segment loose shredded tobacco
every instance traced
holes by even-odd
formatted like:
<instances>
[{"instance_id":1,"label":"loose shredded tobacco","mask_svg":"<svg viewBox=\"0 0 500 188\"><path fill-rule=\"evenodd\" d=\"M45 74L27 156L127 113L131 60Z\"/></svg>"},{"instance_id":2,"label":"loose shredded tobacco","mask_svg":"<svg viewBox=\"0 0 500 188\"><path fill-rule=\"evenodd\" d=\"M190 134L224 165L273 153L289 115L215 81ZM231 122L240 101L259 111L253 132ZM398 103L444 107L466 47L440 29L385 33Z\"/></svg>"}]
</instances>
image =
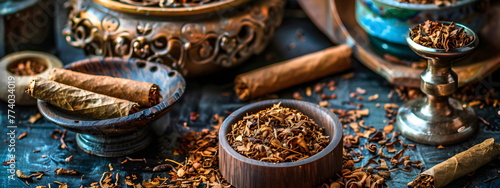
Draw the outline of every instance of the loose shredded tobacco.
<instances>
[{"instance_id":1,"label":"loose shredded tobacco","mask_svg":"<svg viewBox=\"0 0 500 188\"><path fill-rule=\"evenodd\" d=\"M150 106L154 106L160 103L160 99L162 98L161 94L161 90L159 86L155 84L153 84L150 89L149 96L149 98Z\"/></svg>"},{"instance_id":2,"label":"loose shredded tobacco","mask_svg":"<svg viewBox=\"0 0 500 188\"><path fill-rule=\"evenodd\" d=\"M417 188L423 187L428 188L434 188L434 176L424 174L420 174L416 179L406 185L408 185L408 187Z\"/></svg>"},{"instance_id":3,"label":"loose shredded tobacco","mask_svg":"<svg viewBox=\"0 0 500 188\"><path fill-rule=\"evenodd\" d=\"M136 113L140 111L140 105L139 104L136 104L132 105L132 106L129 112L129 115L132 114Z\"/></svg>"},{"instance_id":4,"label":"loose shredded tobacco","mask_svg":"<svg viewBox=\"0 0 500 188\"><path fill-rule=\"evenodd\" d=\"M40 74L41 73L47 69L47 66L44 64L34 60L20 60L13 63L12 63L7 66L7 70L12 73L16 75L23 76Z\"/></svg>"},{"instance_id":5,"label":"loose shredded tobacco","mask_svg":"<svg viewBox=\"0 0 500 188\"><path fill-rule=\"evenodd\" d=\"M468 36L463 27L459 27L453 22L449 24L441 23L434 21L427 20L424 23L410 29L410 38L415 42L421 45L432 48L441 49L445 49L447 52L451 49L460 48L466 46L474 40L474 36Z\"/></svg>"},{"instance_id":6,"label":"loose shredded tobacco","mask_svg":"<svg viewBox=\"0 0 500 188\"><path fill-rule=\"evenodd\" d=\"M278 104L275 104L271 107L254 114L246 115L243 119L232 125L231 130L226 136L230 145L239 153L249 158L267 162L277 163L286 162L293 162L305 159L320 152L329 144L330 140L328 136L324 135L324 128L319 126L309 117L298 110L282 107Z\"/></svg>"}]
</instances>

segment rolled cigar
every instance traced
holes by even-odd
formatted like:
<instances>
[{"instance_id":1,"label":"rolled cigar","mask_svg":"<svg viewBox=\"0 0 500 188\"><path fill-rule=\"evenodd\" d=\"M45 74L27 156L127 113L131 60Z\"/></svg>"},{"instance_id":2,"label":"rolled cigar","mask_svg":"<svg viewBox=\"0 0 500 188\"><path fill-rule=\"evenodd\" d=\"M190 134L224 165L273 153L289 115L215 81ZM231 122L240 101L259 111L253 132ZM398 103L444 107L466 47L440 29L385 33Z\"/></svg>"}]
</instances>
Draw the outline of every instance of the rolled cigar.
<instances>
[{"instance_id":1,"label":"rolled cigar","mask_svg":"<svg viewBox=\"0 0 500 188\"><path fill-rule=\"evenodd\" d=\"M407 185L410 187L434 187L438 188L446 185L454 180L467 174L490 162L493 159L497 158L500 154L500 144L494 142L494 138L489 138L483 142L472 147L467 150L460 153L446 160L423 172L415 179Z\"/></svg>"},{"instance_id":2,"label":"rolled cigar","mask_svg":"<svg viewBox=\"0 0 500 188\"><path fill-rule=\"evenodd\" d=\"M47 79L86 90L106 95L139 103L139 105L147 107L157 105L160 101L161 96L160 93L160 89L158 85L151 83L122 78L118 78L107 76L95 75L82 73L59 68L54 68L48 75Z\"/></svg>"},{"instance_id":3,"label":"rolled cigar","mask_svg":"<svg viewBox=\"0 0 500 188\"><path fill-rule=\"evenodd\" d=\"M325 49L321 51L299 57L283 62L273 64L236 76L234 89L239 98L245 101L266 94L278 91L285 88L336 73L349 69L351 67L352 57L351 59L352 49L346 44Z\"/></svg>"},{"instance_id":4,"label":"rolled cigar","mask_svg":"<svg viewBox=\"0 0 500 188\"><path fill-rule=\"evenodd\" d=\"M63 109L96 119L106 119L124 116L137 112L139 107L138 103L112 97L88 91L75 87L48 80L39 77L32 81L31 81L26 90L26 92L33 97L47 102Z\"/></svg>"}]
</instances>

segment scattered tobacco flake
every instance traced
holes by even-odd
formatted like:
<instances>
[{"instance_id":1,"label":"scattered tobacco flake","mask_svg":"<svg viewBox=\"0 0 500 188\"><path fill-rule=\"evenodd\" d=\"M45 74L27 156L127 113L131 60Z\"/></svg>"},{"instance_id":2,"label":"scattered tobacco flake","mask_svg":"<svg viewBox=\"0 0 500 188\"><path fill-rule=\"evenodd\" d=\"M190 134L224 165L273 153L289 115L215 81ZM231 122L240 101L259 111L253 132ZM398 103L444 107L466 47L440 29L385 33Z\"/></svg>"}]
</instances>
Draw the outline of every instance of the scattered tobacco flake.
<instances>
[{"instance_id":1,"label":"scattered tobacco flake","mask_svg":"<svg viewBox=\"0 0 500 188\"><path fill-rule=\"evenodd\" d=\"M373 95L368 97L368 100L371 101L375 100L379 98L379 94L375 94Z\"/></svg>"},{"instance_id":2,"label":"scattered tobacco flake","mask_svg":"<svg viewBox=\"0 0 500 188\"><path fill-rule=\"evenodd\" d=\"M23 132L19 135L17 139L19 140L27 136L28 133L26 131L24 132Z\"/></svg>"},{"instance_id":3,"label":"scattered tobacco flake","mask_svg":"<svg viewBox=\"0 0 500 188\"><path fill-rule=\"evenodd\" d=\"M68 188L68 187L67 183L63 183L56 181L53 182L59 185L58 188Z\"/></svg>"},{"instance_id":4,"label":"scattered tobacco flake","mask_svg":"<svg viewBox=\"0 0 500 188\"><path fill-rule=\"evenodd\" d=\"M35 113L37 114L30 116L30 118L28 120L29 123L32 124L33 124L41 118L43 116L39 113Z\"/></svg>"},{"instance_id":5,"label":"scattered tobacco flake","mask_svg":"<svg viewBox=\"0 0 500 188\"><path fill-rule=\"evenodd\" d=\"M282 107L278 103L269 108L260 111L254 114L246 115L243 119L232 125L232 129L226 136L230 145L239 153L249 158L271 163L291 162L298 161L309 157L321 151L329 144L330 140L324 133L324 128L319 126L311 119L298 110Z\"/></svg>"},{"instance_id":6,"label":"scattered tobacco flake","mask_svg":"<svg viewBox=\"0 0 500 188\"><path fill-rule=\"evenodd\" d=\"M65 162L71 162L73 159L73 155L68 156L70 157L65 158Z\"/></svg>"},{"instance_id":7,"label":"scattered tobacco flake","mask_svg":"<svg viewBox=\"0 0 500 188\"><path fill-rule=\"evenodd\" d=\"M483 183L487 183L496 179L500 177L496 176L491 178L490 178L483 181Z\"/></svg>"},{"instance_id":8,"label":"scattered tobacco flake","mask_svg":"<svg viewBox=\"0 0 500 188\"><path fill-rule=\"evenodd\" d=\"M55 130L51 132L50 135L54 140L60 139L59 138L57 135L57 134L61 134L64 132L59 129L53 129Z\"/></svg>"},{"instance_id":9,"label":"scattered tobacco flake","mask_svg":"<svg viewBox=\"0 0 500 188\"><path fill-rule=\"evenodd\" d=\"M327 102L329 101L320 101L319 104L319 106L324 107L329 107L330 105L331 104Z\"/></svg>"},{"instance_id":10,"label":"scattered tobacco flake","mask_svg":"<svg viewBox=\"0 0 500 188\"><path fill-rule=\"evenodd\" d=\"M343 79L349 79L354 77L355 75L356 74L352 72L352 73L345 74L340 77Z\"/></svg>"},{"instance_id":11,"label":"scattered tobacco flake","mask_svg":"<svg viewBox=\"0 0 500 188\"><path fill-rule=\"evenodd\" d=\"M74 175L78 174L78 171L76 170L70 170L63 168L58 168L53 171L58 175Z\"/></svg>"},{"instance_id":12,"label":"scattered tobacco flake","mask_svg":"<svg viewBox=\"0 0 500 188\"><path fill-rule=\"evenodd\" d=\"M153 171L163 171L170 170L171 179L155 179L141 182L143 187L196 187L205 182L205 187L230 187L229 183L223 178L218 169L219 164L218 157L218 132L219 128L222 123L224 118L217 115L213 115L214 121L218 124L211 127L215 130L204 129L198 132L192 131L179 138L181 145L173 151L179 154L186 154L186 160L182 162L167 159L164 160L176 164L176 166L169 164L161 164L153 168Z\"/></svg>"},{"instance_id":13,"label":"scattered tobacco flake","mask_svg":"<svg viewBox=\"0 0 500 188\"><path fill-rule=\"evenodd\" d=\"M434 180L435 180L434 176L423 174L419 174L416 179L408 183L408 187L417 187L415 188L424 187L434 187Z\"/></svg>"},{"instance_id":14,"label":"scattered tobacco flake","mask_svg":"<svg viewBox=\"0 0 500 188\"><path fill-rule=\"evenodd\" d=\"M15 159L3 161L3 165L6 166L10 165L11 164L16 162L18 160L14 158Z\"/></svg>"},{"instance_id":15,"label":"scattered tobacco flake","mask_svg":"<svg viewBox=\"0 0 500 188\"><path fill-rule=\"evenodd\" d=\"M191 128L189 127L187 122L183 122L183 127L187 129L188 130Z\"/></svg>"},{"instance_id":16,"label":"scattered tobacco flake","mask_svg":"<svg viewBox=\"0 0 500 188\"><path fill-rule=\"evenodd\" d=\"M32 171L30 172L32 176L36 177L36 179L41 179L44 174L45 176L45 172L46 172L50 171L48 170L44 171Z\"/></svg>"},{"instance_id":17,"label":"scattered tobacco flake","mask_svg":"<svg viewBox=\"0 0 500 188\"><path fill-rule=\"evenodd\" d=\"M304 34L304 30L300 28L299 28L296 33L296 37L300 42L304 42L305 40Z\"/></svg>"},{"instance_id":18,"label":"scattered tobacco flake","mask_svg":"<svg viewBox=\"0 0 500 188\"><path fill-rule=\"evenodd\" d=\"M142 162L147 163L146 159L145 158L139 159L134 159L127 156L128 157L124 157L126 158L123 162L122 160L122 164L128 161L137 162Z\"/></svg>"},{"instance_id":19,"label":"scattered tobacco flake","mask_svg":"<svg viewBox=\"0 0 500 188\"><path fill-rule=\"evenodd\" d=\"M456 26L453 22L449 24L441 23L434 21L427 20L424 23L410 29L410 38L415 42L421 45L432 48L439 49L445 49L445 51L449 51L451 49L460 48L467 45L474 40L474 36L468 36L464 29L464 28Z\"/></svg>"},{"instance_id":20,"label":"scattered tobacco flake","mask_svg":"<svg viewBox=\"0 0 500 188\"><path fill-rule=\"evenodd\" d=\"M359 87L356 88L356 93L361 94L363 95L367 93L367 91L366 90Z\"/></svg>"},{"instance_id":21,"label":"scattered tobacco flake","mask_svg":"<svg viewBox=\"0 0 500 188\"><path fill-rule=\"evenodd\" d=\"M34 174L28 175L24 174L21 170L17 169L19 170L16 170L16 176L21 179L29 179L34 176L37 176Z\"/></svg>"},{"instance_id":22,"label":"scattered tobacco flake","mask_svg":"<svg viewBox=\"0 0 500 188\"><path fill-rule=\"evenodd\" d=\"M303 100L303 98L299 92L297 91L293 93L292 97L297 100Z\"/></svg>"},{"instance_id":23,"label":"scattered tobacco flake","mask_svg":"<svg viewBox=\"0 0 500 188\"><path fill-rule=\"evenodd\" d=\"M315 85L314 88L314 92L317 94L322 94L323 92L323 86L319 83Z\"/></svg>"},{"instance_id":24,"label":"scattered tobacco flake","mask_svg":"<svg viewBox=\"0 0 500 188\"><path fill-rule=\"evenodd\" d=\"M312 88L310 87L306 87L306 96L310 97L311 95L312 97Z\"/></svg>"},{"instance_id":25,"label":"scattered tobacco flake","mask_svg":"<svg viewBox=\"0 0 500 188\"><path fill-rule=\"evenodd\" d=\"M478 119L486 125L490 126L491 125L490 122L486 121L485 119L479 116L477 116Z\"/></svg>"},{"instance_id":26,"label":"scattered tobacco flake","mask_svg":"<svg viewBox=\"0 0 500 188\"><path fill-rule=\"evenodd\" d=\"M326 100L335 99L337 98L337 94L328 95L322 94L321 93L320 97L322 100Z\"/></svg>"},{"instance_id":27,"label":"scattered tobacco flake","mask_svg":"<svg viewBox=\"0 0 500 188\"><path fill-rule=\"evenodd\" d=\"M383 128L384 132L388 134L389 133L393 131L394 127L392 124L388 124L390 125L387 125Z\"/></svg>"},{"instance_id":28,"label":"scattered tobacco flake","mask_svg":"<svg viewBox=\"0 0 500 188\"><path fill-rule=\"evenodd\" d=\"M442 145L439 145L438 144L437 149L443 149L446 148Z\"/></svg>"},{"instance_id":29,"label":"scattered tobacco flake","mask_svg":"<svg viewBox=\"0 0 500 188\"><path fill-rule=\"evenodd\" d=\"M35 75L41 73L47 69L47 66L44 64L34 60L20 60L12 63L7 66L7 70L12 73L16 75L22 76L29 75Z\"/></svg>"},{"instance_id":30,"label":"scattered tobacco flake","mask_svg":"<svg viewBox=\"0 0 500 188\"><path fill-rule=\"evenodd\" d=\"M33 153L37 153L41 151L42 150L33 150Z\"/></svg>"},{"instance_id":31,"label":"scattered tobacco flake","mask_svg":"<svg viewBox=\"0 0 500 188\"><path fill-rule=\"evenodd\" d=\"M60 139L59 137L59 142L60 140L61 144L60 148L65 149L67 149L68 148L66 144L64 138L65 140L66 135L68 130L64 130L62 133Z\"/></svg>"},{"instance_id":32,"label":"scattered tobacco flake","mask_svg":"<svg viewBox=\"0 0 500 188\"><path fill-rule=\"evenodd\" d=\"M176 171L175 167L170 164L162 164L155 166L153 169L154 172L168 171L169 170Z\"/></svg>"},{"instance_id":33,"label":"scattered tobacco flake","mask_svg":"<svg viewBox=\"0 0 500 188\"><path fill-rule=\"evenodd\" d=\"M473 107L476 106L480 105L482 102L477 100L476 100L469 102L469 106Z\"/></svg>"},{"instance_id":34,"label":"scattered tobacco flake","mask_svg":"<svg viewBox=\"0 0 500 188\"><path fill-rule=\"evenodd\" d=\"M195 112L191 112L190 115L190 120L192 121L196 121L200 116L201 115Z\"/></svg>"}]
</instances>

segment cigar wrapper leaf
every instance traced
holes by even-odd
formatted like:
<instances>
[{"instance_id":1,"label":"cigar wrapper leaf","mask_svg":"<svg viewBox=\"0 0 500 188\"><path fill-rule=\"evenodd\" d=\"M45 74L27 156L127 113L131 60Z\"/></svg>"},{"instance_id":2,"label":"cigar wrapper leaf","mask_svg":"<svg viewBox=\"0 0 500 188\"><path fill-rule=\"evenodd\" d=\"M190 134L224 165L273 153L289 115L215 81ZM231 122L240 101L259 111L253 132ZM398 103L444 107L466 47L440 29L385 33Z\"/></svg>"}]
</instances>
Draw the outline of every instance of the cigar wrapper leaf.
<instances>
[{"instance_id":1,"label":"cigar wrapper leaf","mask_svg":"<svg viewBox=\"0 0 500 188\"><path fill-rule=\"evenodd\" d=\"M122 78L118 78L107 76L86 74L69 70L58 68L54 68L48 75L47 79L86 90L114 97L139 103L139 105L147 107L157 105L160 101L161 96L160 93L160 89L158 85L151 83Z\"/></svg>"},{"instance_id":2,"label":"cigar wrapper leaf","mask_svg":"<svg viewBox=\"0 0 500 188\"><path fill-rule=\"evenodd\" d=\"M442 187L448 184L454 180L467 174L490 162L492 160L500 156L500 144L495 142L493 138L490 138L479 144L475 145L467 150L460 153L446 160L423 172L414 180L408 184L409 186L431 176L434 178L434 187Z\"/></svg>"},{"instance_id":3,"label":"cigar wrapper leaf","mask_svg":"<svg viewBox=\"0 0 500 188\"><path fill-rule=\"evenodd\" d=\"M239 98L244 101L270 93L275 92L288 87L313 80L335 73L341 72L352 67L352 60L351 56L352 52L351 48L347 45L343 44L338 46L328 48L321 51L309 54L286 61L270 65L236 76L235 81L235 91Z\"/></svg>"},{"instance_id":4,"label":"cigar wrapper leaf","mask_svg":"<svg viewBox=\"0 0 500 188\"><path fill-rule=\"evenodd\" d=\"M137 111L139 106L138 103L112 97L88 91L75 87L44 79L39 77L32 81L27 88L25 92L33 97L47 102L63 109L77 113L83 116L86 116L97 119L106 119L126 116Z\"/></svg>"}]
</instances>

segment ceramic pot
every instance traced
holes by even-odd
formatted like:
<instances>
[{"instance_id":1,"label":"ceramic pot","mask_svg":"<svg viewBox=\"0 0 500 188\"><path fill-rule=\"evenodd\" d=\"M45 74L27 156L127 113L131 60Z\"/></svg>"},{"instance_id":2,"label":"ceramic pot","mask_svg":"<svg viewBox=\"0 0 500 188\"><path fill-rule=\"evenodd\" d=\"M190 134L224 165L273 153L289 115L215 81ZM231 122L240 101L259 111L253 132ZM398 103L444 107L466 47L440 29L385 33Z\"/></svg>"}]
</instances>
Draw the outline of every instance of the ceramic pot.
<instances>
[{"instance_id":1,"label":"ceramic pot","mask_svg":"<svg viewBox=\"0 0 500 188\"><path fill-rule=\"evenodd\" d=\"M31 81L37 77L46 77L52 68L61 68L62 64L60 60L54 56L50 54L42 52L28 51L22 51L18 52L12 53L4 57L0 61L0 75L5 76L5 77L0 78L0 99L11 104L11 102L17 105L35 105L38 101L25 92L26 87L28 86ZM44 71L34 75L17 75L9 71L7 67L14 66L18 62L24 61L28 61L28 60L37 62L46 66ZM12 97L13 94L16 97Z\"/></svg>"}]
</instances>

